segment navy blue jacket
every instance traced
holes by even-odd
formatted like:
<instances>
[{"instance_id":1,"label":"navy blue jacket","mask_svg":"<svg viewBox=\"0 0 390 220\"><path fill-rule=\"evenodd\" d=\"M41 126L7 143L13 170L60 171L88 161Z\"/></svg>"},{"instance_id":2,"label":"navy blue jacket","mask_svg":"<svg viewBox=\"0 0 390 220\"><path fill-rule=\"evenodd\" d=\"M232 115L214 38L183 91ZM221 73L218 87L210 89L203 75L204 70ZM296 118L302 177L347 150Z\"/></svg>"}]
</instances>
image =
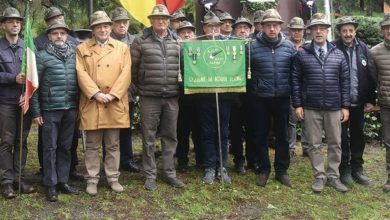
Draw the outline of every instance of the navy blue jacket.
<instances>
[{"instance_id":1,"label":"navy blue jacket","mask_svg":"<svg viewBox=\"0 0 390 220\"><path fill-rule=\"evenodd\" d=\"M350 78L349 69L343 53L332 44L328 42L328 51L323 61L322 62L315 52L313 43L306 44L299 50L294 59L294 63L292 75L292 100L294 108L301 107L314 110L339 110L342 108L350 108Z\"/></svg>"},{"instance_id":2,"label":"navy blue jacket","mask_svg":"<svg viewBox=\"0 0 390 220\"><path fill-rule=\"evenodd\" d=\"M365 43L356 38L354 46L356 47L356 59L357 67L358 73L357 71L358 83L357 87L358 89L358 93L357 95L359 103L355 103L361 105L366 103L370 103L374 104L376 96L375 91L375 83L371 76L369 72L368 65L368 49ZM346 48L344 44L341 39L336 39L338 40L333 41L337 48L343 52L346 59L348 65L350 65L349 57L347 53ZM355 104L354 102L350 104ZM352 81L351 79L351 83L353 83Z\"/></svg>"},{"instance_id":3,"label":"navy blue jacket","mask_svg":"<svg viewBox=\"0 0 390 220\"><path fill-rule=\"evenodd\" d=\"M278 35L279 40L274 43L268 41L263 33L259 33L251 46L250 53L250 65L252 74L252 78L249 82L249 92L253 95L259 97L290 97L290 79L293 57L296 52L293 43L285 39L285 37L281 34Z\"/></svg>"},{"instance_id":4,"label":"navy blue jacket","mask_svg":"<svg viewBox=\"0 0 390 220\"><path fill-rule=\"evenodd\" d=\"M16 44L16 52L14 52L9 43L5 38L1 38L0 41L0 104L18 104L20 96L22 92L22 85L16 83L16 77L21 71L22 58L23 44L23 40L19 38Z\"/></svg>"}]
</instances>

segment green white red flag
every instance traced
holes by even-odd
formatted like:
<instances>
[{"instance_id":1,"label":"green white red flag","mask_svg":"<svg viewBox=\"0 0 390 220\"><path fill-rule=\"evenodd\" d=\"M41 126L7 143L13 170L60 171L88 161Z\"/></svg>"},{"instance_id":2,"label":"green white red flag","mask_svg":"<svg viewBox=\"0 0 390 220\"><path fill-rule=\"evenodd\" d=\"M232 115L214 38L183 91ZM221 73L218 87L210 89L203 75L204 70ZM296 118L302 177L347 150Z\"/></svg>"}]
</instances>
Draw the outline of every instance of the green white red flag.
<instances>
[{"instance_id":1,"label":"green white red flag","mask_svg":"<svg viewBox=\"0 0 390 220\"><path fill-rule=\"evenodd\" d=\"M37 89L39 86L38 76L36 63L35 48L33 40L31 26L31 22L27 11L24 33L24 47L22 61L22 74L25 75L26 79L25 102L23 108L25 114L29 108L29 101L32 95Z\"/></svg>"}]
</instances>

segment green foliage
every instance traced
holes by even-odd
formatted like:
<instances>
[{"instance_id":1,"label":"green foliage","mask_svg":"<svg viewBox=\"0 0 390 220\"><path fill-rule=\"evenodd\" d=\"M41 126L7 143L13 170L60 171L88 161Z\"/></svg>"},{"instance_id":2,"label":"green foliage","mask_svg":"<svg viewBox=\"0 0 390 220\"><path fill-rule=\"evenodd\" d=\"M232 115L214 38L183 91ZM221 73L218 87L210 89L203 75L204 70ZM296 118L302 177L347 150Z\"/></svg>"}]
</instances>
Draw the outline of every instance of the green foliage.
<instances>
[{"instance_id":1,"label":"green foliage","mask_svg":"<svg viewBox=\"0 0 390 220\"><path fill-rule=\"evenodd\" d=\"M379 118L379 113L377 112L368 112L370 113L365 113L365 123L364 132L365 138L369 140L376 139L380 139L381 124Z\"/></svg>"},{"instance_id":2,"label":"green foliage","mask_svg":"<svg viewBox=\"0 0 390 220\"><path fill-rule=\"evenodd\" d=\"M357 36L370 47L371 47L383 41L383 39L380 28L379 23L382 19L383 18L375 17L354 16L351 17L355 18L353 19L359 23L358 31L357 32ZM339 23L338 22L338 19L336 19L335 24Z\"/></svg>"},{"instance_id":3,"label":"green foliage","mask_svg":"<svg viewBox=\"0 0 390 220\"><path fill-rule=\"evenodd\" d=\"M248 12L251 14L258 10L262 10L264 11L268 9L275 8L277 7L279 0L275 0L275 2L258 3L246 3L247 5Z\"/></svg>"}]
</instances>

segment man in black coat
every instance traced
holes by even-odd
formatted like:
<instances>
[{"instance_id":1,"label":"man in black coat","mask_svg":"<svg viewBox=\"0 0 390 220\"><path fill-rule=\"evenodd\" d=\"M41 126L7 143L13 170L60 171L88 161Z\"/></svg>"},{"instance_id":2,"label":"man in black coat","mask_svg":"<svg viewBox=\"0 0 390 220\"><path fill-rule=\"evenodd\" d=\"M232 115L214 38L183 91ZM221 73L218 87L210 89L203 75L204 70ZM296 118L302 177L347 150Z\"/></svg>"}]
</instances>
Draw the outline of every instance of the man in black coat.
<instances>
[{"instance_id":1,"label":"man in black coat","mask_svg":"<svg viewBox=\"0 0 390 220\"><path fill-rule=\"evenodd\" d=\"M363 42L356 37L356 31L359 24L350 17L341 17L336 27L340 36L334 43L338 49L339 49L343 52L348 64L350 72L351 88L350 92L351 96L351 106L349 110L350 114L349 120L342 124L342 140L341 144L342 152L342 160L339 168L340 174L340 180L345 184L350 184L354 181L365 186L369 184L368 178L363 173L363 154L365 146L364 133L364 112L372 109L375 98L375 84L369 73L368 66L368 48Z\"/></svg>"}]
</instances>

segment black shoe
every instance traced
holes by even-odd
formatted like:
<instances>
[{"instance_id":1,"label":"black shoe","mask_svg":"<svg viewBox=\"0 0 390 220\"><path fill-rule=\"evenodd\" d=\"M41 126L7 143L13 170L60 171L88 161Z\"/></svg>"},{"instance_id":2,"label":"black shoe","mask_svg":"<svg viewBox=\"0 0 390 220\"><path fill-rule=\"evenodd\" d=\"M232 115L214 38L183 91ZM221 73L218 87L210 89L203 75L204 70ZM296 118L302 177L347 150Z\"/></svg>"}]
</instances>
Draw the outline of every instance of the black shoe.
<instances>
[{"instance_id":1,"label":"black shoe","mask_svg":"<svg viewBox=\"0 0 390 220\"><path fill-rule=\"evenodd\" d=\"M281 175L276 175L275 178L277 181L286 186L292 188L292 185L288 175L287 174L283 174Z\"/></svg>"},{"instance_id":2,"label":"black shoe","mask_svg":"<svg viewBox=\"0 0 390 220\"><path fill-rule=\"evenodd\" d=\"M84 180L84 176L80 173L79 173L75 170L74 170L70 172L69 177L71 180L79 181L83 181Z\"/></svg>"},{"instance_id":3,"label":"black shoe","mask_svg":"<svg viewBox=\"0 0 390 220\"><path fill-rule=\"evenodd\" d=\"M28 194L34 192L34 190L35 190L33 186L29 184L24 181L22 181L21 184L21 193L26 194ZM18 190L19 188L19 184L18 182L14 182L14 188Z\"/></svg>"},{"instance_id":4,"label":"black shoe","mask_svg":"<svg viewBox=\"0 0 390 220\"><path fill-rule=\"evenodd\" d=\"M2 185L3 193L2 191L3 196L7 199L10 199L15 197L15 192L13 187L12 184L8 183Z\"/></svg>"},{"instance_id":5,"label":"black shoe","mask_svg":"<svg viewBox=\"0 0 390 220\"><path fill-rule=\"evenodd\" d=\"M50 187L47 187L46 192L46 199L51 202L56 202L58 198L57 199L58 195L56 191L56 188L53 186Z\"/></svg>"},{"instance_id":6,"label":"black shoe","mask_svg":"<svg viewBox=\"0 0 390 220\"><path fill-rule=\"evenodd\" d=\"M66 194L78 195L80 193L79 190L65 183L59 183L58 185L57 183L58 190L63 193Z\"/></svg>"},{"instance_id":7,"label":"black shoe","mask_svg":"<svg viewBox=\"0 0 390 220\"><path fill-rule=\"evenodd\" d=\"M368 177L364 175L362 171L358 171L356 172L352 172L352 176L353 180L357 183L365 186L369 185L369 181Z\"/></svg>"},{"instance_id":8,"label":"black shoe","mask_svg":"<svg viewBox=\"0 0 390 220\"><path fill-rule=\"evenodd\" d=\"M245 169L244 164L236 164L235 166L235 170L238 174L245 175L246 174L246 170Z\"/></svg>"},{"instance_id":9,"label":"black shoe","mask_svg":"<svg viewBox=\"0 0 390 220\"><path fill-rule=\"evenodd\" d=\"M121 169L125 171L136 173L139 173L140 172L140 168L138 166L135 162L131 161L131 162L124 164L121 165Z\"/></svg>"},{"instance_id":10,"label":"black shoe","mask_svg":"<svg viewBox=\"0 0 390 220\"><path fill-rule=\"evenodd\" d=\"M269 176L268 174L260 174L256 179L256 183L258 186L265 187L266 184L268 180Z\"/></svg>"},{"instance_id":11,"label":"black shoe","mask_svg":"<svg viewBox=\"0 0 390 220\"><path fill-rule=\"evenodd\" d=\"M168 184L176 188L183 188L185 185L181 180L175 177L174 178L166 177L165 177L161 179L163 180L163 181Z\"/></svg>"}]
</instances>

